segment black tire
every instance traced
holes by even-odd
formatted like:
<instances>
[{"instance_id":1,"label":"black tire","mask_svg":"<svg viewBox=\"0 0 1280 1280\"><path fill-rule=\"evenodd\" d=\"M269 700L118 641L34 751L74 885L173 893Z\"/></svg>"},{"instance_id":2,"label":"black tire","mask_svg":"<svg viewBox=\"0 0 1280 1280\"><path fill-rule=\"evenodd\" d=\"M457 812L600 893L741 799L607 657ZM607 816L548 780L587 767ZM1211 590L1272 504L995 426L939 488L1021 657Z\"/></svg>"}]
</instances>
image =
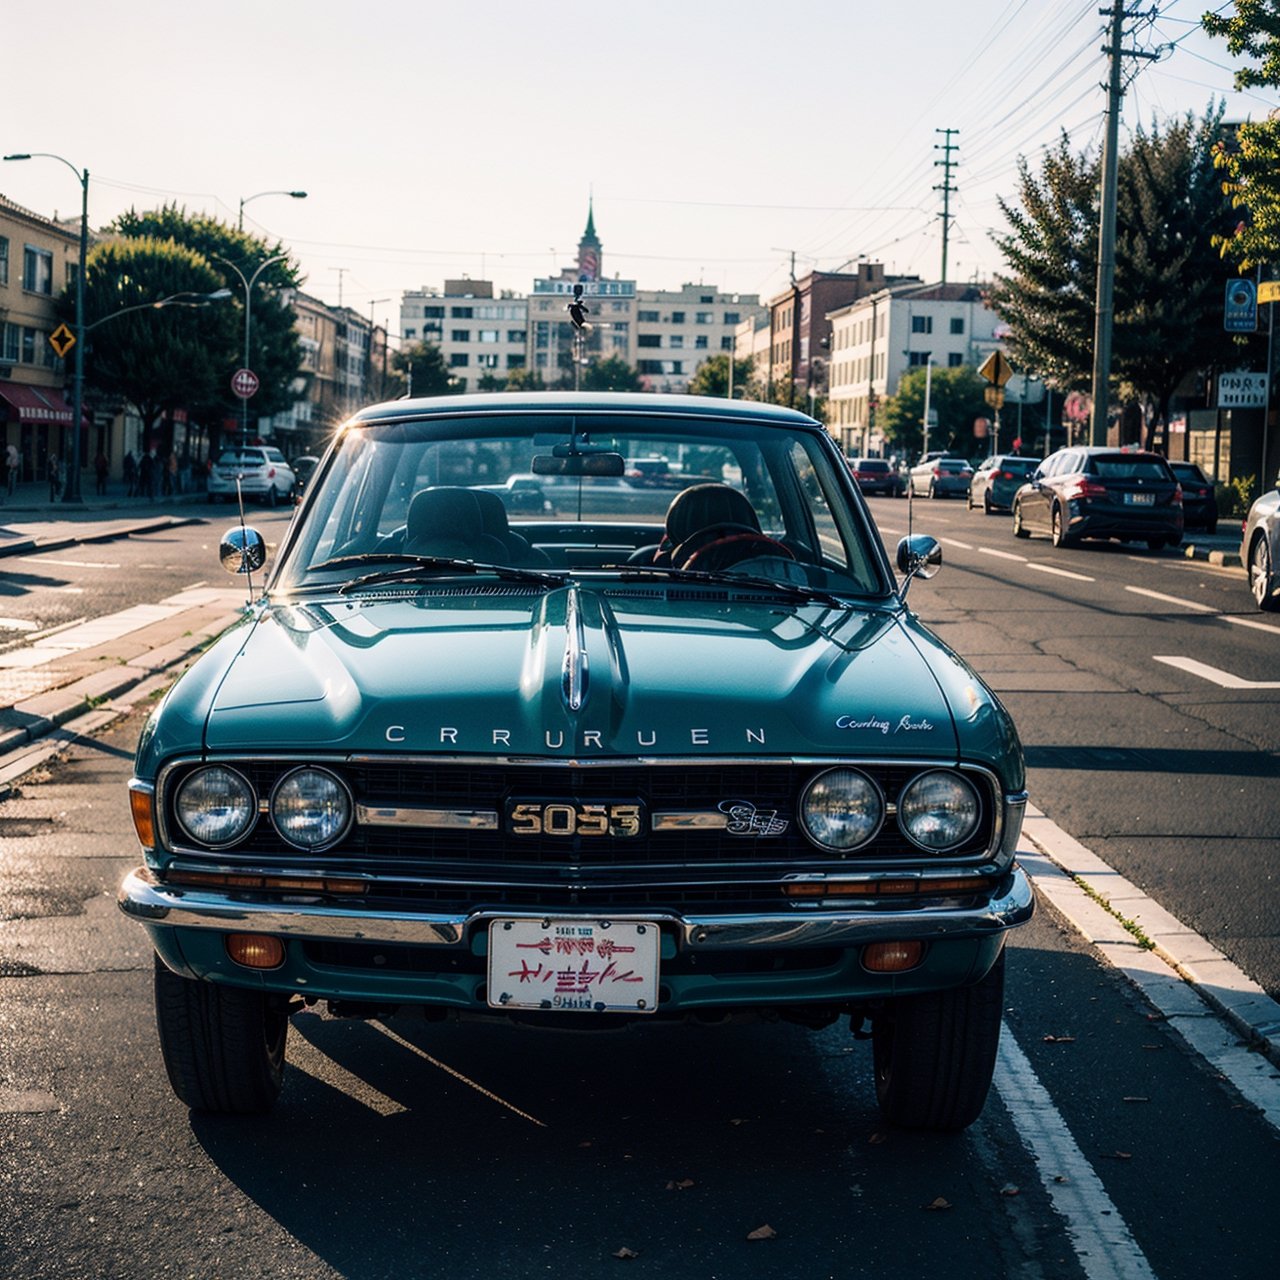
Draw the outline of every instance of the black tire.
<instances>
[{"instance_id":1,"label":"black tire","mask_svg":"<svg viewBox=\"0 0 1280 1280\"><path fill-rule=\"evenodd\" d=\"M966 492L966 509L971 510L975 509L975 505L973 501L972 493L971 489Z\"/></svg>"},{"instance_id":2,"label":"black tire","mask_svg":"<svg viewBox=\"0 0 1280 1280\"><path fill-rule=\"evenodd\" d=\"M1205 525L1205 530L1206 534L1212 535L1216 534L1218 521L1215 519Z\"/></svg>"},{"instance_id":3,"label":"black tire","mask_svg":"<svg viewBox=\"0 0 1280 1280\"><path fill-rule=\"evenodd\" d=\"M1265 534L1256 537L1249 553L1248 570L1251 593L1259 610L1270 612L1280 610L1280 602L1275 595L1272 564L1270 550Z\"/></svg>"},{"instance_id":4,"label":"black tire","mask_svg":"<svg viewBox=\"0 0 1280 1280\"><path fill-rule=\"evenodd\" d=\"M277 506L279 499L278 493L274 485L270 485L267 495L267 505L273 509Z\"/></svg>"},{"instance_id":5,"label":"black tire","mask_svg":"<svg viewBox=\"0 0 1280 1280\"><path fill-rule=\"evenodd\" d=\"M185 978L170 971L157 956L155 960L155 1009L163 1059L173 1091L192 1110L229 1114L261 1114L270 1110L278 1098L283 1081L288 1016L281 1003L265 993Z\"/></svg>"},{"instance_id":6,"label":"black tire","mask_svg":"<svg viewBox=\"0 0 1280 1280\"><path fill-rule=\"evenodd\" d=\"M1146 539L1146 544L1149 550L1155 552L1163 549L1166 545L1166 539L1161 537L1155 537Z\"/></svg>"},{"instance_id":7,"label":"black tire","mask_svg":"<svg viewBox=\"0 0 1280 1280\"><path fill-rule=\"evenodd\" d=\"M1051 535L1052 543L1055 547L1062 548L1072 545L1074 540L1067 532L1061 507L1056 505L1052 508L1051 517Z\"/></svg>"},{"instance_id":8,"label":"black tire","mask_svg":"<svg viewBox=\"0 0 1280 1280\"><path fill-rule=\"evenodd\" d=\"M989 516L995 514L995 509L992 504L989 489L983 494L983 514Z\"/></svg>"},{"instance_id":9,"label":"black tire","mask_svg":"<svg viewBox=\"0 0 1280 1280\"><path fill-rule=\"evenodd\" d=\"M928 488L928 498L935 501L939 496L936 489L935 484L931 481Z\"/></svg>"},{"instance_id":10,"label":"black tire","mask_svg":"<svg viewBox=\"0 0 1280 1280\"><path fill-rule=\"evenodd\" d=\"M1020 503L1015 503L1012 510L1012 523L1013 533L1016 538L1026 539L1030 537L1030 532L1025 526L1023 522L1022 512Z\"/></svg>"},{"instance_id":11,"label":"black tire","mask_svg":"<svg viewBox=\"0 0 1280 1280\"><path fill-rule=\"evenodd\" d=\"M952 1132L966 1128L983 1110L993 1076L1000 1034L1004 983L1004 952L991 970L978 984L948 991L898 998L872 1020L874 1070L877 1096L882 1115L889 1124L902 1128Z\"/></svg>"}]
</instances>

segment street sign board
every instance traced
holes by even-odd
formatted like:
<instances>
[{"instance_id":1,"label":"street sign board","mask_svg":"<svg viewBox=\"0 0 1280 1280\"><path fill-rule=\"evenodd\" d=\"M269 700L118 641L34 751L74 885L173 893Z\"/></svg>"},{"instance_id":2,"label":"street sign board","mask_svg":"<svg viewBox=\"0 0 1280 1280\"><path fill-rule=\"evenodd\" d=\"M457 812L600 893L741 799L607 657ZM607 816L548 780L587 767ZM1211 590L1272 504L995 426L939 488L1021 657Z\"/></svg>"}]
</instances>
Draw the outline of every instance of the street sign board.
<instances>
[{"instance_id":1,"label":"street sign board","mask_svg":"<svg viewBox=\"0 0 1280 1280\"><path fill-rule=\"evenodd\" d=\"M1258 372L1219 373L1217 383L1217 408L1264 408L1267 404L1267 374Z\"/></svg>"},{"instance_id":2,"label":"street sign board","mask_svg":"<svg viewBox=\"0 0 1280 1280\"><path fill-rule=\"evenodd\" d=\"M1225 291L1223 324L1226 332L1254 332L1257 327L1257 289L1254 281L1247 278L1232 278L1227 281Z\"/></svg>"},{"instance_id":3,"label":"street sign board","mask_svg":"<svg viewBox=\"0 0 1280 1280\"><path fill-rule=\"evenodd\" d=\"M259 388L260 384L258 377L253 371L247 368L241 368L234 373L231 380L231 389L237 397L246 400L252 397Z\"/></svg>"},{"instance_id":4,"label":"street sign board","mask_svg":"<svg viewBox=\"0 0 1280 1280\"><path fill-rule=\"evenodd\" d=\"M1015 374L1008 381L1004 389L1008 403L1028 405L1040 403L1044 399L1045 387L1043 380L1032 375L1022 374Z\"/></svg>"},{"instance_id":5,"label":"street sign board","mask_svg":"<svg viewBox=\"0 0 1280 1280\"><path fill-rule=\"evenodd\" d=\"M1280 301L1280 280L1262 282L1257 287L1257 300L1259 304L1265 304Z\"/></svg>"},{"instance_id":6,"label":"street sign board","mask_svg":"<svg viewBox=\"0 0 1280 1280\"><path fill-rule=\"evenodd\" d=\"M61 323L48 337L49 343L59 358L63 358L71 348L75 345L76 339L75 335L65 323Z\"/></svg>"},{"instance_id":7,"label":"street sign board","mask_svg":"<svg viewBox=\"0 0 1280 1280\"><path fill-rule=\"evenodd\" d=\"M1003 387L1013 375L1013 371L1006 357L999 350L990 354L979 368L978 373L985 379L997 387Z\"/></svg>"},{"instance_id":8,"label":"street sign board","mask_svg":"<svg viewBox=\"0 0 1280 1280\"><path fill-rule=\"evenodd\" d=\"M984 397L987 403L997 410L1004 406L1005 392L1001 387L993 385L988 387L984 391Z\"/></svg>"}]
</instances>

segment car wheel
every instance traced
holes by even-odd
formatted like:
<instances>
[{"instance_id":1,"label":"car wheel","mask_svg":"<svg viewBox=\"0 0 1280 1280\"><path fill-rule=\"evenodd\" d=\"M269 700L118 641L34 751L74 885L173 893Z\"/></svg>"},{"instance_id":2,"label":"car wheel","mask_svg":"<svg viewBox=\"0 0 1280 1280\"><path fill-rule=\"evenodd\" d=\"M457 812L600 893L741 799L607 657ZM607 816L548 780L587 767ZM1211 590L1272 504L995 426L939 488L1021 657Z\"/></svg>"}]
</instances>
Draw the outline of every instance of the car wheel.
<instances>
[{"instance_id":1,"label":"car wheel","mask_svg":"<svg viewBox=\"0 0 1280 1280\"><path fill-rule=\"evenodd\" d=\"M270 508L274 508L278 505L279 496L275 486L271 485L268 490L267 495L267 504Z\"/></svg>"},{"instance_id":2,"label":"car wheel","mask_svg":"<svg viewBox=\"0 0 1280 1280\"><path fill-rule=\"evenodd\" d=\"M1273 570L1269 545L1265 536L1258 536L1250 550L1248 566L1250 589L1257 607L1261 610L1270 612L1280 609L1280 603L1274 593L1275 586L1272 575Z\"/></svg>"},{"instance_id":3,"label":"car wheel","mask_svg":"<svg viewBox=\"0 0 1280 1280\"><path fill-rule=\"evenodd\" d=\"M975 505L973 499L972 491L971 490L966 493L966 509L971 510L975 509Z\"/></svg>"},{"instance_id":4,"label":"car wheel","mask_svg":"<svg viewBox=\"0 0 1280 1280\"><path fill-rule=\"evenodd\" d=\"M174 1094L192 1110L229 1114L259 1114L270 1110L281 1092L289 1017L277 998L260 991L242 989L185 978L173 972L155 956L155 1009L163 1059Z\"/></svg>"},{"instance_id":5,"label":"car wheel","mask_svg":"<svg viewBox=\"0 0 1280 1280\"><path fill-rule=\"evenodd\" d=\"M1210 535L1216 534L1217 526L1217 521L1216 519L1209 522L1205 525L1205 532Z\"/></svg>"},{"instance_id":6,"label":"car wheel","mask_svg":"<svg viewBox=\"0 0 1280 1280\"><path fill-rule=\"evenodd\" d=\"M1019 503L1015 503L1012 512L1012 519L1013 533L1016 538L1026 539L1030 537L1030 532L1025 526L1023 522L1022 510Z\"/></svg>"},{"instance_id":7,"label":"car wheel","mask_svg":"<svg viewBox=\"0 0 1280 1280\"><path fill-rule=\"evenodd\" d=\"M939 497L934 483L930 482L927 493L929 499L935 500Z\"/></svg>"},{"instance_id":8,"label":"car wheel","mask_svg":"<svg viewBox=\"0 0 1280 1280\"><path fill-rule=\"evenodd\" d=\"M991 499L989 490L983 494L983 510L985 515L989 516L994 514L994 508Z\"/></svg>"},{"instance_id":9,"label":"car wheel","mask_svg":"<svg viewBox=\"0 0 1280 1280\"><path fill-rule=\"evenodd\" d=\"M1162 538L1155 537L1146 539L1146 544L1149 550L1154 551L1162 550L1166 545L1166 539Z\"/></svg>"},{"instance_id":10,"label":"car wheel","mask_svg":"<svg viewBox=\"0 0 1280 1280\"><path fill-rule=\"evenodd\" d=\"M1067 532L1061 507L1056 505L1052 508L1051 519L1051 536L1053 545L1060 548L1070 546L1074 540Z\"/></svg>"},{"instance_id":11,"label":"car wheel","mask_svg":"<svg viewBox=\"0 0 1280 1280\"><path fill-rule=\"evenodd\" d=\"M1004 980L1003 952L989 973L973 986L894 999L872 1022L874 1075L880 1110L886 1121L896 1127L954 1132L970 1125L982 1112L993 1076L1001 1027Z\"/></svg>"}]
</instances>

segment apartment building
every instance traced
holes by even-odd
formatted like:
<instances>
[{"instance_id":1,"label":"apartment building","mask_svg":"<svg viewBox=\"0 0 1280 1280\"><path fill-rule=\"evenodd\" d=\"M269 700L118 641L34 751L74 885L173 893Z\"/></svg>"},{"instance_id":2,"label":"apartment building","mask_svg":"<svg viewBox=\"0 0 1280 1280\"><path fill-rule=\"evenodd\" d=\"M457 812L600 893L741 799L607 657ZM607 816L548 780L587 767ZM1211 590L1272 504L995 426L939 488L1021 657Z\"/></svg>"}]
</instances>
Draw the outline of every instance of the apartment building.
<instances>
[{"instance_id":1,"label":"apartment building","mask_svg":"<svg viewBox=\"0 0 1280 1280\"><path fill-rule=\"evenodd\" d=\"M22 453L22 480L44 478L50 456L68 457L73 413L64 388L68 374L48 339L59 323L53 303L67 285L74 285L79 253L78 223L68 227L30 211L0 195L0 453L12 442ZM97 445L83 430L80 458L91 464Z\"/></svg>"},{"instance_id":2,"label":"apartment building","mask_svg":"<svg viewBox=\"0 0 1280 1280\"><path fill-rule=\"evenodd\" d=\"M439 348L461 390L478 390L505 382L508 372L527 366L529 300L505 290L496 296L492 281L464 279L445 281L442 290L427 287L401 295L400 334L405 346L424 340Z\"/></svg>"},{"instance_id":3,"label":"apartment building","mask_svg":"<svg viewBox=\"0 0 1280 1280\"><path fill-rule=\"evenodd\" d=\"M900 284L878 291L831 312L827 318L831 329L828 405L829 428L847 454L881 453L884 443L874 420L880 401L896 393L903 372L931 364L936 368L976 367L1000 345L995 333L1000 320L985 304L983 288L976 284Z\"/></svg>"},{"instance_id":4,"label":"apartment building","mask_svg":"<svg viewBox=\"0 0 1280 1280\"><path fill-rule=\"evenodd\" d=\"M733 354L738 325L755 322L764 312L758 296L724 292L698 284L685 284L678 290L639 290L636 295L636 335L635 366L647 390L685 392L699 365L713 354Z\"/></svg>"}]
</instances>

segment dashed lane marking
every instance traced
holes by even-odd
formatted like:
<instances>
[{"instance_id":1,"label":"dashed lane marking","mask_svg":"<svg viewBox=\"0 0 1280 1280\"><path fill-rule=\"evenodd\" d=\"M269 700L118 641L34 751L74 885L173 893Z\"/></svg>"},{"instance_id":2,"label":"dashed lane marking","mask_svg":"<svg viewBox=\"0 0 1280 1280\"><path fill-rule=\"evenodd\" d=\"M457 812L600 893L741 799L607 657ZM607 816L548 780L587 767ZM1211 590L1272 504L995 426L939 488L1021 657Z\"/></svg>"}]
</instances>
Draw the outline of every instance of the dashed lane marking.
<instances>
[{"instance_id":1,"label":"dashed lane marking","mask_svg":"<svg viewBox=\"0 0 1280 1280\"><path fill-rule=\"evenodd\" d=\"M19 558L24 562L36 562L42 565L50 565L62 567L108 569L119 569L122 565L117 562L99 562L59 559L43 556L26 556Z\"/></svg>"},{"instance_id":2,"label":"dashed lane marking","mask_svg":"<svg viewBox=\"0 0 1280 1280\"><path fill-rule=\"evenodd\" d=\"M987 547L978 547L980 553L1024 564L1028 562L1027 557L1014 553Z\"/></svg>"},{"instance_id":3,"label":"dashed lane marking","mask_svg":"<svg viewBox=\"0 0 1280 1280\"><path fill-rule=\"evenodd\" d=\"M1126 585L1124 589L1129 592L1165 603L1174 605L1200 612L1215 613L1219 611L1217 606L1209 605L1130 585Z\"/></svg>"},{"instance_id":4,"label":"dashed lane marking","mask_svg":"<svg viewBox=\"0 0 1280 1280\"><path fill-rule=\"evenodd\" d=\"M1178 656L1153 655L1154 661L1174 667L1227 689L1280 689L1280 681L1251 681L1194 659Z\"/></svg>"},{"instance_id":5,"label":"dashed lane marking","mask_svg":"<svg viewBox=\"0 0 1280 1280\"><path fill-rule=\"evenodd\" d=\"M942 537L938 540L943 544L965 550L974 550L973 545L962 541L946 537Z\"/></svg>"},{"instance_id":6,"label":"dashed lane marking","mask_svg":"<svg viewBox=\"0 0 1280 1280\"><path fill-rule=\"evenodd\" d=\"M1074 580L1086 582L1096 582L1095 578L1057 567L1028 560L1026 567L1038 571L1052 574Z\"/></svg>"}]
</instances>

